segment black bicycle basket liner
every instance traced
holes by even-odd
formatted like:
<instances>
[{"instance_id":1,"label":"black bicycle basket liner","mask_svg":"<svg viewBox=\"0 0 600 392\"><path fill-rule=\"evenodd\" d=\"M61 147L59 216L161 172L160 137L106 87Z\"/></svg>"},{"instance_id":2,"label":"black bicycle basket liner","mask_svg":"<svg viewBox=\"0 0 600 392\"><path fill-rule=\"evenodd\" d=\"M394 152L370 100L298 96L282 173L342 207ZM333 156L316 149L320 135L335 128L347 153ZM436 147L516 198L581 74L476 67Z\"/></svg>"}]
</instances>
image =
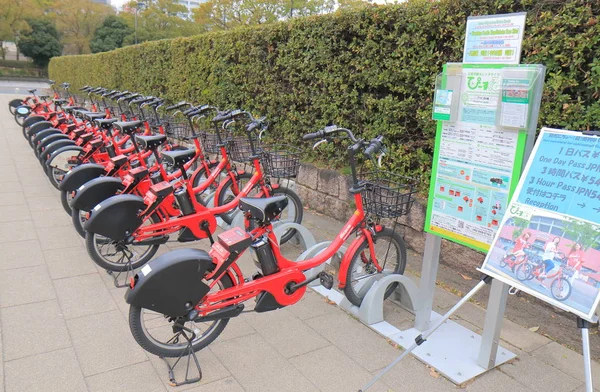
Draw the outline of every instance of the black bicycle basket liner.
<instances>
[{"instance_id":1,"label":"black bicycle basket liner","mask_svg":"<svg viewBox=\"0 0 600 392\"><path fill-rule=\"evenodd\" d=\"M263 153L263 158L262 162L264 171L268 176L276 178L290 178L297 177L300 168L301 150L295 147L288 145L272 145L274 146L265 147Z\"/></svg>"},{"instance_id":2,"label":"black bicycle basket liner","mask_svg":"<svg viewBox=\"0 0 600 392\"><path fill-rule=\"evenodd\" d=\"M415 198L417 180L407 177L384 171L374 171L361 174L362 179L361 184L363 186L362 197L365 211L369 214L381 218L397 218L409 213Z\"/></svg>"}]
</instances>

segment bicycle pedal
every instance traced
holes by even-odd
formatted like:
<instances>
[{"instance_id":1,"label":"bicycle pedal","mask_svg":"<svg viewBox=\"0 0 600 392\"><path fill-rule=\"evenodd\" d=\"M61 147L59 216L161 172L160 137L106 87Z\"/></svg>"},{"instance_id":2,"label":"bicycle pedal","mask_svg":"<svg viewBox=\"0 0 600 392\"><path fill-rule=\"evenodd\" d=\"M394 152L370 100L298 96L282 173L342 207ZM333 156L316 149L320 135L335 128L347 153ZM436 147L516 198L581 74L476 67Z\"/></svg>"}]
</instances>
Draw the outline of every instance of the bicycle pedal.
<instances>
[{"instance_id":1,"label":"bicycle pedal","mask_svg":"<svg viewBox=\"0 0 600 392\"><path fill-rule=\"evenodd\" d=\"M319 277L321 285L322 285L329 290L330 289L333 287L334 280L333 276L325 272L321 272Z\"/></svg>"}]
</instances>

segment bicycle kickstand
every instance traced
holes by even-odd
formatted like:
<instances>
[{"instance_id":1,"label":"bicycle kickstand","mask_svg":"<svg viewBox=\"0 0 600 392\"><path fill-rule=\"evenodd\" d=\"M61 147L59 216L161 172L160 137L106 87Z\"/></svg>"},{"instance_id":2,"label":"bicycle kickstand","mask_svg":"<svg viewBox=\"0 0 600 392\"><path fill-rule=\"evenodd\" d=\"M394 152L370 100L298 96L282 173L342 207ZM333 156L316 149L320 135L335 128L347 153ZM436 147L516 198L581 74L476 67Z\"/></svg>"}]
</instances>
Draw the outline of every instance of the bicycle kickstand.
<instances>
[{"instance_id":1,"label":"bicycle kickstand","mask_svg":"<svg viewBox=\"0 0 600 392\"><path fill-rule=\"evenodd\" d=\"M159 357L167 364L169 377L169 384L172 386L178 386L200 382L203 376L200 363L193 349L192 342L196 335L189 329L183 326L173 326L174 331L179 329L179 336L183 335L187 342L188 343L184 351L180 354L171 366L165 357ZM184 380L180 382L176 380L175 373L175 369L183 357L187 357L185 364L185 376ZM192 359L198 373L197 377L190 378L189 376ZM191 333L191 337L186 334L185 331Z\"/></svg>"}]
</instances>

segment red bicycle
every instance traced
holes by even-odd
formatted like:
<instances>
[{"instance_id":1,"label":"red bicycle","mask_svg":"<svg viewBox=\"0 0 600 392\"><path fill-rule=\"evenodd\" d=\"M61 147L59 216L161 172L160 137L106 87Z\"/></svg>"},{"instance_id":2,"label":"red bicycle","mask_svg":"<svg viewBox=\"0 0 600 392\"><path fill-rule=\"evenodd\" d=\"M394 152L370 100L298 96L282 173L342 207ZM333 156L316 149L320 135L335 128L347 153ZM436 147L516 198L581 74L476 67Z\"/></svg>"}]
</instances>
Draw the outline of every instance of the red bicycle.
<instances>
[{"instance_id":1,"label":"red bicycle","mask_svg":"<svg viewBox=\"0 0 600 392\"><path fill-rule=\"evenodd\" d=\"M333 241L323 252L312 258L296 262L283 257L271 223L287 206L286 198L282 196L267 198L242 198L238 204L246 217L246 231L236 228L221 233L209 252L193 249L176 250L161 256L147 264L131 280L125 299L130 305L129 322L132 333L139 345L149 352L162 357L177 357L205 347L217 338L231 318L242 313L245 301L256 298L255 312L265 312L294 304L302 298L309 283L319 278L324 287L332 288L334 277L324 272L317 273L310 270L323 264L337 252L352 234L356 235L343 257L338 275L340 287L352 303L360 305L365 294L377 278L383 274L403 274L406 263L406 249L402 237L392 229L379 224L379 218L396 218L407 213L413 201L413 181L406 184L380 180L379 176L370 181L358 181L355 165L355 154L360 151L371 157L383 148L381 136L368 142L355 138L350 130L332 126L304 136L304 140L321 138L330 139L336 134L347 135L353 143L348 152L353 181L351 190L356 204L356 210ZM245 278L236 261L249 246L255 251L260 271L251 278ZM391 285L385 294L387 298L397 285Z\"/></svg>"},{"instance_id":2,"label":"red bicycle","mask_svg":"<svg viewBox=\"0 0 600 392\"><path fill-rule=\"evenodd\" d=\"M550 289L552 296L559 301L564 301L568 299L572 292L572 287L569 279L574 273L573 268L564 263L566 259L561 253L563 261L555 272L549 273L545 277L540 276L545 272L546 266L543 260L539 258L535 261L528 260L527 262L520 265L516 268L516 276L519 281L524 281L536 279L540 285L544 287L543 282L547 280L551 280Z\"/></svg>"},{"instance_id":3,"label":"red bicycle","mask_svg":"<svg viewBox=\"0 0 600 392\"><path fill-rule=\"evenodd\" d=\"M237 208L240 199L249 195L260 197L267 197L278 194L292 202L294 215L289 219L297 223L301 223L303 212L302 203L297 195L291 189L272 184L263 172L261 165L262 154L257 153L253 141L253 134L263 126L263 121L252 119L247 126L248 160L252 161L254 172L240 190L241 180L236 172L229 172L229 176L220 183L215 194L215 207L207 208L198 199L184 165L196 155L195 149L160 153L163 161L181 171L181 180L172 184L166 181L153 185L143 198L135 195L117 195L109 198L94 207L89 218L84 225L86 233L86 247L92 260L107 270L119 272L137 268L149 261L157 251L159 246L169 241L169 236L177 233L177 241L184 242L207 238L211 239L217 225L216 218L230 219L228 213ZM248 117L250 113L239 111L217 115L212 121L217 122L230 120L236 117ZM291 229L286 231L284 241L288 241L296 232Z\"/></svg>"}]
</instances>

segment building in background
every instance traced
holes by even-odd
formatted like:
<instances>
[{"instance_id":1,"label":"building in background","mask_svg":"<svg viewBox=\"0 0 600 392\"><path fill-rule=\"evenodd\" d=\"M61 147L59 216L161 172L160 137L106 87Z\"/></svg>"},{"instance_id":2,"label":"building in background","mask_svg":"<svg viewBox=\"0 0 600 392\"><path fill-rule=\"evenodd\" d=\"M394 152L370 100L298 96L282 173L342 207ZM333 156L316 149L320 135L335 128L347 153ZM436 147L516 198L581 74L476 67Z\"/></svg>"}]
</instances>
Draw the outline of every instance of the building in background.
<instances>
[{"instance_id":1,"label":"building in background","mask_svg":"<svg viewBox=\"0 0 600 392\"><path fill-rule=\"evenodd\" d=\"M177 2L182 5L186 6L188 11L186 15L180 15L188 19L192 19L192 13L193 9L198 7L200 3L204 2L206 0L178 0Z\"/></svg>"}]
</instances>

